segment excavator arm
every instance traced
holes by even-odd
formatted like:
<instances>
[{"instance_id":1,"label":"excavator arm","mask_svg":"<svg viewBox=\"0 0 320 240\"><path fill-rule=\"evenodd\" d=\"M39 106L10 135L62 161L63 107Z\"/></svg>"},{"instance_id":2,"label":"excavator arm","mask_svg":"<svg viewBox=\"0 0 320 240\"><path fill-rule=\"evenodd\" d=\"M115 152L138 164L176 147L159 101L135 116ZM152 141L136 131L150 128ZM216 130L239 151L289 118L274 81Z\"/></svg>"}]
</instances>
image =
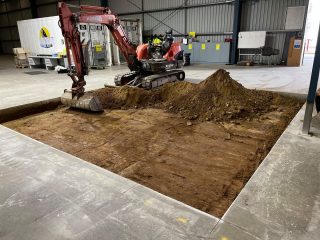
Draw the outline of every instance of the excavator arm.
<instances>
[{"instance_id":1,"label":"excavator arm","mask_svg":"<svg viewBox=\"0 0 320 240\"><path fill-rule=\"evenodd\" d=\"M77 27L77 23L89 23L102 24L107 26L111 33L120 50L124 56L128 64L129 69L132 71L139 71L140 63L137 59L136 48L128 39L118 17L114 13L113 15L109 8L93 6L86 6L84 5L77 7L79 11L74 13L70 10L69 5L63 2L58 2L58 10L61 30L65 40L66 49L69 65L71 65L73 59L75 67L75 71L70 71L69 74L73 82L71 90L73 95L78 95L84 93L84 87L86 83L83 76L88 75L88 62L86 62L82 45L80 38L80 34ZM70 52L72 52L72 58Z\"/></svg>"}]
</instances>

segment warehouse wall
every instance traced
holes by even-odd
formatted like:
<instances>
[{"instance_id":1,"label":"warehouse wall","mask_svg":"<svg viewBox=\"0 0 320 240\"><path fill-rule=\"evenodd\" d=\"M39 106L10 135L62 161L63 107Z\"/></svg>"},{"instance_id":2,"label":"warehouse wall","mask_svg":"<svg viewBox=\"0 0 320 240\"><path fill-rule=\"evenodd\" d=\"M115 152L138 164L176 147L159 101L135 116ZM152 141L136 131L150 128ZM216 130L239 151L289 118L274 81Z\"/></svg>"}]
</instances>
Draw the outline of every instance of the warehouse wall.
<instances>
[{"instance_id":1,"label":"warehouse wall","mask_svg":"<svg viewBox=\"0 0 320 240\"><path fill-rule=\"evenodd\" d=\"M258 1L244 1L242 9L242 14L241 31L268 31L267 39L268 45L272 47L280 50L280 55L272 57L272 63L279 63L282 59L285 60L287 55L287 51L288 43L290 36L296 32L284 31L286 18L287 7L300 6L308 6L308 0L260 0ZM264 58L265 63L268 58Z\"/></svg>"},{"instance_id":2,"label":"warehouse wall","mask_svg":"<svg viewBox=\"0 0 320 240\"><path fill-rule=\"evenodd\" d=\"M185 35L192 31L196 32L200 41L204 41L209 40L219 42L224 41L224 38L232 38L233 18L234 11L233 1L223 0L161 0L109 0L109 4L110 8L121 15L121 17L131 17L143 19L144 25L144 33L148 35L153 34L163 34L165 30L171 27L176 35L181 36ZM286 46L290 35L295 33L284 31L287 7L296 6L308 6L308 0L244 0L242 6L242 12L241 31L268 31L268 45L272 47L280 50L280 55L272 57L271 63L278 63L285 58L286 52L285 46ZM184 8L184 6L194 6L191 8ZM145 13L139 14L144 9ZM266 58L262 59L267 62Z\"/></svg>"},{"instance_id":3,"label":"warehouse wall","mask_svg":"<svg viewBox=\"0 0 320 240\"><path fill-rule=\"evenodd\" d=\"M12 0L10 1L0 2L0 53L12 53L12 48L20 46L19 36L16 21L24 19L28 19L32 18L30 7L29 0Z\"/></svg>"},{"instance_id":4,"label":"warehouse wall","mask_svg":"<svg viewBox=\"0 0 320 240\"><path fill-rule=\"evenodd\" d=\"M32 13L30 4L30 0L5 0L4 2L0 2L0 54L12 54L12 48L20 46L20 42L17 25L17 21L21 20L32 19ZM37 10L39 17L44 17L53 16L57 15L57 0L36 0ZM68 3L77 5L81 4L94 5L100 5L100 0L77 0L69 1L67 0Z\"/></svg>"},{"instance_id":5,"label":"warehouse wall","mask_svg":"<svg viewBox=\"0 0 320 240\"><path fill-rule=\"evenodd\" d=\"M199 37L201 41L209 40L214 41L222 41L226 38L231 36L232 28L233 6L232 2L228 4L218 4L226 1L224 0L191 0L187 1L183 0L177 0L173 1L169 0L160 1L154 0L109 0L109 7L123 17L133 18L131 17L140 18L140 19L144 18L144 31L146 35L155 34L162 34L168 29L173 28L174 34L182 37L191 31L195 31ZM180 8L178 9L141 14L125 14L128 13L138 12L143 9L146 11L150 10L169 9L172 8ZM196 6L196 8L181 8L184 6ZM207 4L214 4L217 3L217 5L208 6Z\"/></svg>"},{"instance_id":6,"label":"warehouse wall","mask_svg":"<svg viewBox=\"0 0 320 240\"><path fill-rule=\"evenodd\" d=\"M233 23L233 0L129 0L109 0L109 7L122 17L133 18L138 18L143 20L144 30L145 35L156 34L163 34L167 29L172 28L179 39L191 31L196 32L200 41L204 41L209 40L215 42L221 42L227 38L231 38ZM242 10L241 31L254 31L263 30L268 31L268 39L269 45L280 50L280 55L272 57L272 63L279 63L286 55L286 47L289 37L295 32L289 32L283 31L284 29L287 7L294 6L307 6L309 0L244 0ZM4 2L0 2L0 53L12 53L12 48L20 45L16 22L18 20L28 19L32 18L29 0L8 0ZM36 0L37 8L39 17L44 17L57 15L56 9L57 1L51 0ZM81 4L94 5L99 5L101 0L67 0L68 3L77 5ZM148 11L142 14L142 10Z\"/></svg>"}]
</instances>

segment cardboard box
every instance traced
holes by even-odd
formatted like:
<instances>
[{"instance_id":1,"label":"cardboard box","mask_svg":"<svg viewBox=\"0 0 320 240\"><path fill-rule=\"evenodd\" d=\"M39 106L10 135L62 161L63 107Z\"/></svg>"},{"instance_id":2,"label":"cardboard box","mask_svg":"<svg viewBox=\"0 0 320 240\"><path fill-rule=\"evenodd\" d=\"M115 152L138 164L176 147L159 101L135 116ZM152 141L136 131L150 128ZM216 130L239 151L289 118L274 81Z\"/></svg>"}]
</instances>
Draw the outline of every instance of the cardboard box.
<instances>
[{"instance_id":1,"label":"cardboard box","mask_svg":"<svg viewBox=\"0 0 320 240\"><path fill-rule=\"evenodd\" d=\"M13 48L13 52L16 58L20 60L24 60L27 59L27 55L26 51L22 48Z\"/></svg>"},{"instance_id":2,"label":"cardboard box","mask_svg":"<svg viewBox=\"0 0 320 240\"><path fill-rule=\"evenodd\" d=\"M13 48L13 52L15 55L22 54L26 54L25 50L22 48Z\"/></svg>"},{"instance_id":3,"label":"cardboard box","mask_svg":"<svg viewBox=\"0 0 320 240\"><path fill-rule=\"evenodd\" d=\"M287 65L288 66L299 66L301 65L302 49L303 48L302 44L302 40L301 38L291 37L290 40L288 52Z\"/></svg>"},{"instance_id":4,"label":"cardboard box","mask_svg":"<svg viewBox=\"0 0 320 240\"><path fill-rule=\"evenodd\" d=\"M17 54L16 56L19 60L23 60L27 59L27 57L26 53L22 54Z\"/></svg>"}]
</instances>

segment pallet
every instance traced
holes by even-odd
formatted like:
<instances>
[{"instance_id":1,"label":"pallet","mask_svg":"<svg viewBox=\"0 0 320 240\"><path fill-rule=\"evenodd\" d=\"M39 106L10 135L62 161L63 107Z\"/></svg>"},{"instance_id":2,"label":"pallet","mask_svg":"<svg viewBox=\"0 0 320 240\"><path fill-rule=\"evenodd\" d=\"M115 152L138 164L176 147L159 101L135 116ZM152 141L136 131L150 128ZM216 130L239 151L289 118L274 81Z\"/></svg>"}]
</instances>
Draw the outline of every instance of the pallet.
<instances>
[{"instance_id":1,"label":"pallet","mask_svg":"<svg viewBox=\"0 0 320 240\"><path fill-rule=\"evenodd\" d=\"M14 67L23 69L24 68L28 68L30 66L26 65L17 65Z\"/></svg>"}]
</instances>

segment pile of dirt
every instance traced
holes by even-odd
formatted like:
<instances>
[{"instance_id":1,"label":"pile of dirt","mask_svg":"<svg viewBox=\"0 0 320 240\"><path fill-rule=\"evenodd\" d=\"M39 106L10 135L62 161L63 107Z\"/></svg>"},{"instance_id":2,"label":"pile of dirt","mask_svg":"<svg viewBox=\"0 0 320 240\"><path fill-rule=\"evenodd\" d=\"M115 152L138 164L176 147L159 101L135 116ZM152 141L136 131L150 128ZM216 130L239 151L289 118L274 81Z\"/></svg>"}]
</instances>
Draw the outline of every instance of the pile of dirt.
<instances>
[{"instance_id":1,"label":"pile of dirt","mask_svg":"<svg viewBox=\"0 0 320 240\"><path fill-rule=\"evenodd\" d=\"M140 108L151 107L164 109L170 112L178 114L187 119L194 120L196 119L201 120L228 121L238 119L250 119L274 110L281 104L291 105L295 108L299 108L300 106L296 99L285 97L275 93L247 89L231 78L229 73L226 70L220 69L203 81L198 84L194 84L189 82L182 82L168 83L159 88L151 90L147 90L125 86L117 88L106 88L93 92L101 101L105 109L117 109Z\"/></svg>"}]
</instances>

